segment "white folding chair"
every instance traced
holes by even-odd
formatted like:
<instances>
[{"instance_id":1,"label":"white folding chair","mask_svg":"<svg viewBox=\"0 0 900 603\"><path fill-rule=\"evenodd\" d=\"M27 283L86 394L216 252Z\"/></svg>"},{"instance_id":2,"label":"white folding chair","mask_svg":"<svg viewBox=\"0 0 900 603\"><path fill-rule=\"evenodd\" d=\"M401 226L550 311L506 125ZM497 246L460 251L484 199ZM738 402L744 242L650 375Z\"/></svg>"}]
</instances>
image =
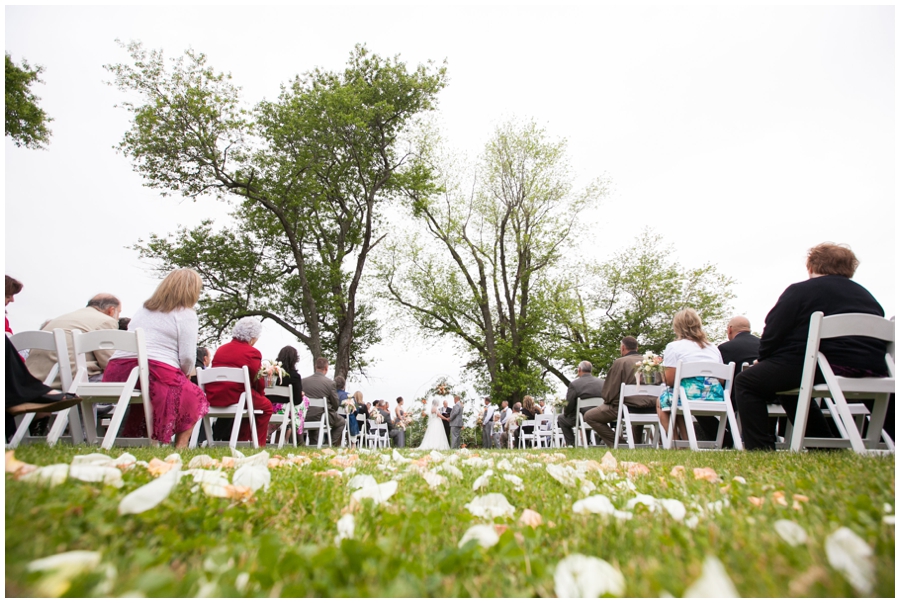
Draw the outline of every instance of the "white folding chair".
<instances>
[{"instance_id":1,"label":"white folding chair","mask_svg":"<svg viewBox=\"0 0 900 603\"><path fill-rule=\"evenodd\" d=\"M675 380L673 388L668 439L668 449L688 445L695 451L702 449L722 449L726 424L725 417L730 425L736 450L744 450L731 399L731 393L733 381L734 363L724 364L709 362L683 363L679 361L676 371ZM681 380L691 377L704 377L724 380L724 401L688 400L685 390L681 386ZM718 433L714 441L697 441L693 423L693 416L715 416L720 417ZM674 439L675 434L676 420L679 413L683 413L688 434L688 441ZM680 398L681 406L677 403Z\"/></svg>"},{"instance_id":2,"label":"white folding chair","mask_svg":"<svg viewBox=\"0 0 900 603\"><path fill-rule=\"evenodd\" d=\"M61 382L60 391L67 392L73 379L64 329L56 328L53 332L39 331L25 331L10 335L10 341L18 351L38 349L57 353L57 364L53 366L43 383L51 388L58 374ZM83 442L83 435L77 409L73 407L56 412L54 421L46 437L29 436L29 427L37 413L27 413L15 417L17 424L17 430L6 448L15 449L19 444L45 441L51 446L56 444L67 425L70 425L72 443L77 444Z\"/></svg>"},{"instance_id":3,"label":"white folding chair","mask_svg":"<svg viewBox=\"0 0 900 603\"><path fill-rule=\"evenodd\" d=\"M534 438L532 442L532 447L543 448L546 443L549 448L553 445L556 433L559 429L556 423L556 419L557 415L549 414L537 414L535 420Z\"/></svg>"},{"instance_id":4,"label":"white folding chair","mask_svg":"<svg viewBox=\"0 0 900 603\"><path fill-rule=\"evenodd\" d=\"M73 331L73 346L77 371L69 391L82 398L81 406L86 442L96 444L98 440L98 423L94 410L94 405L115 403L114 411L101 444L102 448L108 450L114 445L125 446L159 445L152 437L153 421L153 409L149 395L149 376L148 361L143 328L138 328L133 331L110 330L99 330L87 332ZM131 352L137 356L137 363L124 382L90 382L84 354L97 350L113 350ZM129 405L142 405L147 429L147 437L116 437Z\"/></svg>"},{"instance_id":5,"label":"white folding chair","mask_svg":"<svg viewBox=\"0 0 900 603\"><path fill-rule=\"evenodd\" d=\"M850 447L857 453L881 450L894 451L894 443L883 429L884 422L890 395L895 393L894 369L895 341L895 322L875 315L854 313L826 316L821 311L812 313L800 389L779 393L779 395L799 395L791 442L791 450L798 451L806 446L825 447ZM836 376L827 359L819 349L821 340L849 336L860 336L878 339L887 343L885 358L889 377L853 378ZM840 438L806 438L805 433L809 408L813 398L823 398L840 434ZM872 414L861 410L862 404L849 405L846 399L874 399ZM864 438L853 415L869 414L869 424ZM814 384L817 365L824 378L825 384Z\"/></svg>"},{"instance_id":6,"label":"white folding chair","mask_svg":"<svg viewBox=\"0 0 900 603\"><path fill-rule=\"evenodd\" d=\"M252 391L248 367L246 365L240 368L232 367L213 367L197 373L198 384L205 392L207 386L211 383L236 383L244 385L244 390L240 395L236 403L225 407L210 406L207 414L195 426L191 435L190 448L196 448L201 422L207 439L207 446L226 445L235 448L239 445L249 445L255 448L259 448L256 424L254 415L263 413L253 410ZM234 421L230 438L228 442L217 442L213 440L211 418L232 418ZM251 442L238 442L241 421L245 418L249 421L251 432Z\"/></svg>"},{"instance_id":7,"label":"white folding chair","mask_svg":"<svg viewBox=\"0 0 900 603\"><path fill-rule=\"evenodd\" d=\"M270 443L273 444L278 443L278 449L283 448L286 438L286 433L288 425L290 425L292 446L297 447L297 428L295 416L295 407L293 395L293 388L290 386L276 386L265 388L265 396L276 396L288 398L288 404L283 406L283 414L273 414L270 419L270 424L281 425L277 430L273 431Z\"/></svg>"},{"instance_id":8,"label":"white folding chair","mask_svg":"<svg viewBox=\"0 0 900 603\"><path fill-rule=\"evenodd\" d=\"M368 418L366 414L361 413L356 415L357 422L358 426L358 433L356 437L358 446L365 448L368 447L366 441L367 433L367 422Z\"/></svg>"},{"instance_id":9,"label":"white folding chair","mask_svg":"<svg viewBox=\"0 0 900 603\"><path fill-rule=\"evenodd\" d=\"M342 417L345 422L344 427L342 431L340 447L344 448L348 447L350 443L350 439L349 428L350 427L349 416L345 407L341 406L338 410L338 416Z\"/></svg>"},{"instance_id":10,"label":"white folding chair","mask_svg":"<svg viewBox=\"0 0 900 603\"><path fill-rule=\"evenodd\" d=\"M532 446L535 447L536 433L536 419L524 420L518 430L518 438L519 448L522 449L526 448L526 441L530 441ZM524 427L532 427L530 434L524 431Z\"/></svg>"},{"instance_id":11,"label":"white folding chair","mask_svg":"<svg viewBox=\"0 0 900 603\"><path fill-rule=\"evenodd\" d=\"M309 439L308 432L314 429L318 430L318 435L317 448L321 448L325 437L327 437L329 447L333 447L327 400L324 398L309 398L309 408L306 415L309 416L309 411L313 408L323 408L323 413L318 421L305 421L304 426L304 434L307 446L309 444Z\"/></svg>"},{"instance_id":12,"label":"white folding chair","mask_svg":"<svg viewBox=\"0 0 900 603\"><path fill-rule=\"evenodd\" d=\"M620 388L617 422L614 439L614 448L618 448L619 440L624 428L629 448L644 447L658 448L662 440L664 448L668 439L663 429L655 410L651 413L639 413L630 411L625 402L625 397L636 396L652 396L658 398L664 389L664 385L627 385L623 383ZM645 429L652 428L653 434L653 442L646 444L638 444L633 441L633 425L641 425Z\"/></svg>"},{"instance_id":13,"label":"white folding chair","mask_svg":"<svg viewBox=\"0 0 900 603\"><path fill-rule=\"evenodd\" d=\"M576 424L575 428L576 436L576 447L578 443L579 436L584 449L588 447L588 432L590 432L591 440L591 445L596 445L596 441L593 430L590 427L584 420L583 413L602 404L605 401L601 398L598 397L594 398L578 398L576 402Z\"/></svg>"}]
</instances>

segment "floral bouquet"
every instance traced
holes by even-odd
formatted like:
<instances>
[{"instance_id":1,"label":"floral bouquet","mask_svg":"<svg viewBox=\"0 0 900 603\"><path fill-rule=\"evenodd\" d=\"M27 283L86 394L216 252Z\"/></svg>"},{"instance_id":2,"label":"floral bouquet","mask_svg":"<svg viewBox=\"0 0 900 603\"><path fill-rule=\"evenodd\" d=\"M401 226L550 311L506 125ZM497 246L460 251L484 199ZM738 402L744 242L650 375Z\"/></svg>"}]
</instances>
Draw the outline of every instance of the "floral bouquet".
<instances>
[{"instance_id":1,"label":"floral bouquet","mask_svg":"<svg viewBox=\"0 0 900 603\"><path fill-rule=\"evenodd\" d=\"M526 420L526 416L525 415L520 413L516 413L514 416L516 425L521 426L524 422Z\"/></svg>"},{"instance_id":2,"label":"floral bouquet","mask_svg":"<svg viewBox=\"0 0 900 603\"><path fill-rule=\"evenodd\" d=\"M641 360L635 363L635 372L638 383L642 383L651 385L657 382L657 375L661 382L665 367L662 366L662 358L651 351L646 351Z\"/></svg>"},{"instance_id":3,"label":"floral bouquet","mask_svg":"<svg viewBox=\"0 0 900 603\"><path fill-rule=\"evenodd\" d=\"M280 384L283 377L287 375L287 372L283 369L280 361L262 360L260 368L256 375L255 379L266 378L266 387L271 387L277 384Z\"/></svg>"},{"instance_id":4,"label":"floral bouquet","mask_svg":"<svg viewBox=\"0 0 900 603\"><path fill-rule=\"evenodd\" d=\"M378 409L372 406L369 411L369 418L377 423L375 424L380 424L384 422L384 418L382 414L378 410Z\"/></svg>"},{"instance_id":5,"label":"floral bouquet","mask_svg":"<svg viewBox=\"0 0 900 603\"><path fill-rule=\"evenodd\" d=\"M356 410L356 406L354 401L352 398L348 398L343 400L341 404L344 408L348 415L353 414Z\"/></svg>"}]
</instances>

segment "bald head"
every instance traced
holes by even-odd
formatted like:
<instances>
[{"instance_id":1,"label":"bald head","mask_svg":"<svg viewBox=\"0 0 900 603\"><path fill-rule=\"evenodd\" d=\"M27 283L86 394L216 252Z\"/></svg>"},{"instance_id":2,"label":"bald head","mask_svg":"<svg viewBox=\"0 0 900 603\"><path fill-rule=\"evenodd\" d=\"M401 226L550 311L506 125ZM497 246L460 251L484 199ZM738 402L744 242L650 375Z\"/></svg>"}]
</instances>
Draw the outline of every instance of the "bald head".
<instances>
[{"instance_id":1,"label":"bald head","mask_svg":"<svg viewBox=\"0 0 900 603\"><path fill-rule=\"evenodd\" d=\"M750 331L750 324L748 319L743 316L734 316L729 322L727 326L727 335L729 340L733 340L736 335L742 332L746 332Z\"/></svg>"}]
</instances>

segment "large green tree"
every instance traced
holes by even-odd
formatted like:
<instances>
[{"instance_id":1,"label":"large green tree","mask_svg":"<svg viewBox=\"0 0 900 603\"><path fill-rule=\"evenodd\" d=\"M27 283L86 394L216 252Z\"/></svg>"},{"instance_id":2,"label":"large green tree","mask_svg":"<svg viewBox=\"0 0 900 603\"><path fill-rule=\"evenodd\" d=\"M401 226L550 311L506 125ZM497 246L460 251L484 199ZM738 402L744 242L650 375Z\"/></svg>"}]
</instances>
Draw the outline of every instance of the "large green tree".
<instances>
[{"instance_id":1,"label":"large green tree","mask_svg":"<svg viewBox=\"0 0 900 603\"><path fill-rule=\"evenodd\" d=\"M582 360L590 360L602 374L619 355L619 345L622 338L629 335L637 338L642 349L661 353L666 345L675 339L672 323L675 313L690 306L702 317L705 330L712 340L722 340L731 309L733 279L720 273L713 264L708 263L696 268L688 268L671 259L673 250L660 236L646 229L629 248L620 251L606 262L588 264L574 279L556 283L557 314L546 323L543 365L567 383L564 371Z\"/></svg>"},{"instance_id":2,"label":"large green tree","mask_svg":"<svg viewBox=\"0 0 900 603\"><path fill-rule=\"evenodd\" d=\"M423 157L422 171L436 174L440 186L434 190L423 189L410 196L412 213L419 230L397 237L376 262L383 295L414 321L423 334L449 338L471 357L467 367L476 375L478 384L498 399L521 400L524 395L546 392L542 368L535 359L543 357L538 338L555 302L547 285L572 241L573 227L584 209L596 205L607 190L600 180L576 191L566 155L566 141L552 139L534 122L517 123L512 120L497 127L474 171L465 169L464 164L439 150ZM440 144L432 139L424 148L440 149Z\"/></svg>"},{"instance_id":3,"label":"large green tree","mask_svg":"<svg viewBox=\"0 0 900 603\"><path fill-rule=\"evenodd\" d=\"M5 135L11 138L16 146L23 146L34 149L41 148L48 144L51 132L47 125L52 119L38 105L39 98L33 93L31 86L35 83L43 83L39 76L43 69L40 65L33 68L24 59L20 67L13 62L10 53L5 53Z\"/></svg>"},{"instance_id":4,"label":"large green tree","mask_svg":"<svg viewBox=\"0 0 900 603\"><path fill-rule=\"evenodd\" d=\"M366 349L379 338L370 308L361 301L360 286L368 256L382 239L382 207L429 184L427 174L413 167L409 128L419 114L435 109L437 93L446 85L446 68L427 64L410 71L398 57L382 58L357 45L342 73L315 69L284 84L277 99L246 108L229 76L209 68L204 55L190 51L167 65L160 51L147 52L138 42L126 45L133 62L107 66L121 91L138 95L141 101L122 103L134 119L120 146L150 187L190 198L211 195L230 204L230 225L218 228L212 221L165 236L154 236L137 246L143 256L155 260L161 272L177 266L190 266L202 273L206 289L200 305L205 333L216 338L237 317L253 315L273 320L302 341L314 356L333 355L337 374L364 368Z\"/></svg>"}]
</instances>

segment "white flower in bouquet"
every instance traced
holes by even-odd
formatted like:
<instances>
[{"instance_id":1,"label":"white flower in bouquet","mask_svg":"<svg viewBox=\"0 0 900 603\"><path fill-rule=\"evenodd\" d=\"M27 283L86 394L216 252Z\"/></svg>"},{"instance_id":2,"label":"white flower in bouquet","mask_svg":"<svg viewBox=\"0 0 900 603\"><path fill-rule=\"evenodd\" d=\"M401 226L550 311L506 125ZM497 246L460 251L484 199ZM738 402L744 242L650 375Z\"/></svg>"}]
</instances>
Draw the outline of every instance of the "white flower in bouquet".
<instances>
[{"instance_id":1,"label":"white flower in bouquet","mask_svg":"<svg viewBox=\"0 0 900 603\"><path fill-rule=\"evenodd\" d=\"M256 379L266 378L267 382L267 385L274 385L276 378L279 385L283 377L287 375L287 373L282 367L281 361L262 360L260 368L256 375Z\"/></svg>"}]
</instances>

